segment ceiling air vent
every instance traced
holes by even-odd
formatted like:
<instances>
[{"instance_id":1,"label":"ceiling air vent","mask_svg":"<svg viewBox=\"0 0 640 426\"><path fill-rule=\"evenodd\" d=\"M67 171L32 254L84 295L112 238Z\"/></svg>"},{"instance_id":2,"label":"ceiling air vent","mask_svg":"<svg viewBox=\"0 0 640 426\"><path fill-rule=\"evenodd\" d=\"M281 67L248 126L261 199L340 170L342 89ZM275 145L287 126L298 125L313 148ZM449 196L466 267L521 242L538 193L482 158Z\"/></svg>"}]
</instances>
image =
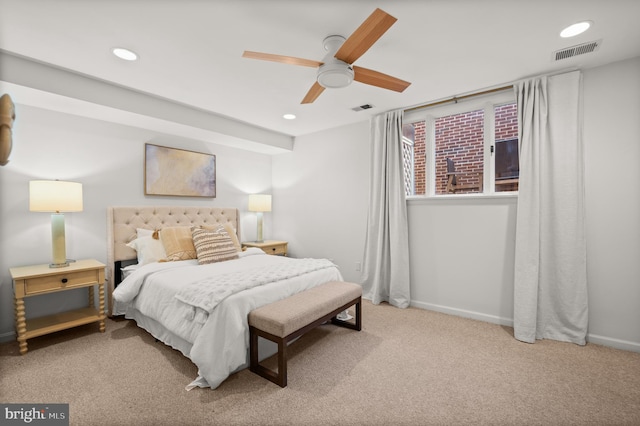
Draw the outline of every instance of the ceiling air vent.
<instances>
[{"instance_id":1,"label":"ceiling air vent","mask_svg":"<svg viewBox=\"0 0 640 426\"><path fill-rule=\"evenodd\" d=\"M352 108L352 110L357 112L360 111L368 109L373 108L373 105L369 104L365 104L360 106Z\"/></svg>"},{"instance_id":2,"label":"ceiling air vent","mask_svg":"<svg viewBox=\"0 0 640 426\"><path fill-rule=\"evenodd\" d=\"M553 53L553 60L557 61L584 54L593 52L599 49L602 43L602 39L599 40L585 43L567 48L557 51Z\"/></svg>"}]
</instances>

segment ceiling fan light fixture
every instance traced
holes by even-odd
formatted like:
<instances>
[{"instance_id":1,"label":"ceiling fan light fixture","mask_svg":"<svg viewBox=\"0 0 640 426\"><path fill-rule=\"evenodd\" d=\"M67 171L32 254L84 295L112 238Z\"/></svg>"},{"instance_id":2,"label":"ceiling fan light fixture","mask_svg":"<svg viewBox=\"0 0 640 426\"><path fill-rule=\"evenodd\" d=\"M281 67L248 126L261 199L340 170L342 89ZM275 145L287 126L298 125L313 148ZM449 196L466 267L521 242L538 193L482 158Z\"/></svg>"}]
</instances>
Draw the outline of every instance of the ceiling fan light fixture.
<instances>
[{"instance_id":1,"label":"ceiling fan light fixture","mask_svg":"<svg viewBox=\"0 0 640 426\"><path fill-rule=\"evenodd\" d=\"M341 61L325 63L319 67L317 78L317 82L324 88L343 88L348 86L353 82L354 76L353 68L349 65Z\"/></svg>"}]
</instances>

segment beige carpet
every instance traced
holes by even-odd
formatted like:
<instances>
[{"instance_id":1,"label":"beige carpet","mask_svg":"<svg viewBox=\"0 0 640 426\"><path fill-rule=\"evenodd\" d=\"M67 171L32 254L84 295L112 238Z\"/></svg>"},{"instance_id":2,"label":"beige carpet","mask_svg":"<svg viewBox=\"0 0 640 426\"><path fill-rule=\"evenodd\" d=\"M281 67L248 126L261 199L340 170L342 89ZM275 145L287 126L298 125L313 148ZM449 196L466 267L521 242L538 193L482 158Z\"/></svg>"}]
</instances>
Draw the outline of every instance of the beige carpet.
<instances>
[{"instance_id":1,"label":"beige carpet","mask_svg":"<svg viewBox=\"0 0 640 426\"><path fill-rule=\"evenodd\" d=\"M640 425L640 354L593 345L582 346L545 340L532 345L515 341L509 328L412 308L403 310L384 305L375 306L365 301L363 309L363 331L357 332L327 325L310 332L290 347L288 387L281 388L246 370L233 375L217 389L183 389L198 373L194 365L179 353L157 341L130 321L108 321L106 334L99 334L95 324L29 340L29 353L20 357L16 343L0 344L0 402L69 403L71 425L468 425Z\"/></svg>"}]
</instances>

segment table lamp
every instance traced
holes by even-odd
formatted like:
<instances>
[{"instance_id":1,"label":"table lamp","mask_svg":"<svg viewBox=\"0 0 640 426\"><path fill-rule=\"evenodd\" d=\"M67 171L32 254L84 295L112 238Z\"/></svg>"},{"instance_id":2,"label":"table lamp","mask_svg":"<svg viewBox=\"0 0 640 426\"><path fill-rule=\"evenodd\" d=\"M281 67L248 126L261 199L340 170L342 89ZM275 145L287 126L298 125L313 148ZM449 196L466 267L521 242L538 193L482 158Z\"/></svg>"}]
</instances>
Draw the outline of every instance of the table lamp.
<instances>
[{"instance_id":1,"label":"table lamp","mask_svg":"<svg viewBox=\"0 0 640 426\"><path fill-rule=\"evenodd\" d=\"M64 212L75 212L83 210L83 205L82 184L76 182L35 180L37 181L30 181L29 187L30 191L29 206L30 211L39 212L51 212L52 240L53 260L49 267L56 268L68 266L69 262L66 258L65 235Z\"/></svg>"},{"instance_id":2,"label":"table lamp","mask_svg":"<svg viewBox=\"0 0 640 426\"><path fill-rule=\"evenodd\" d=\"M248 210L253 212L257 212L257 242L263 242L263 212L271 212L271 195L265 194L250 194L249 197L249 205Z\"/></svg>"}]
</instances>

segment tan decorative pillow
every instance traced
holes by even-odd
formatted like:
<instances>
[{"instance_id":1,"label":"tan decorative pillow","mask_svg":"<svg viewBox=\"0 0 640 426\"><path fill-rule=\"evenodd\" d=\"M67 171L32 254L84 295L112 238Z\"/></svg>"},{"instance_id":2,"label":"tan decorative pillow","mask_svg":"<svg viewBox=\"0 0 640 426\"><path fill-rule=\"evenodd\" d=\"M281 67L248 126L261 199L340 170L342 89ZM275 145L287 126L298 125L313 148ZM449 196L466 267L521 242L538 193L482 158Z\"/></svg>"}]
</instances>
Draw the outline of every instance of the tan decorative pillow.
<instances>
[{"instance_id":1,"label":"tan decorative pillow","mask_svg":"<svg viewBox=\"0 0 640 426\"><path fill-rule=\"evenodd\" d=\"M171 227L163 228L160 232L160 237L166 253L166 261L176 261L193 259L197 259L196 251L193 242L191 231L191 227L183 226Z\"/></svg>"},{"instance_id":2,"label":"tan decorative pillow","mask_svg":"<svg viewBox=\"0 0 640 426\"><path fill-rule=\"evenodd\" d=\"M216 230L218 227L223 226L225 230L231 239L237 251L240 252L242 251L242 246L238 239L236 231L233 226L229 221L221 225L204 225L200 228L207 230Z\"/></svg>"},{"instance_id":3,"label":"tan decorative pillow","mask_svg":"<svg viewBox=\"0 0 640 426\"><path fill-rule=\"evenodd\" d=\"M199 228L192 228L192 236L197 255L198 263L202 265L234 259L238 258L238 253L229 234L228 234L223 226L219 226L216 230L207 230Z\"/></svg>"}]
</instances>

